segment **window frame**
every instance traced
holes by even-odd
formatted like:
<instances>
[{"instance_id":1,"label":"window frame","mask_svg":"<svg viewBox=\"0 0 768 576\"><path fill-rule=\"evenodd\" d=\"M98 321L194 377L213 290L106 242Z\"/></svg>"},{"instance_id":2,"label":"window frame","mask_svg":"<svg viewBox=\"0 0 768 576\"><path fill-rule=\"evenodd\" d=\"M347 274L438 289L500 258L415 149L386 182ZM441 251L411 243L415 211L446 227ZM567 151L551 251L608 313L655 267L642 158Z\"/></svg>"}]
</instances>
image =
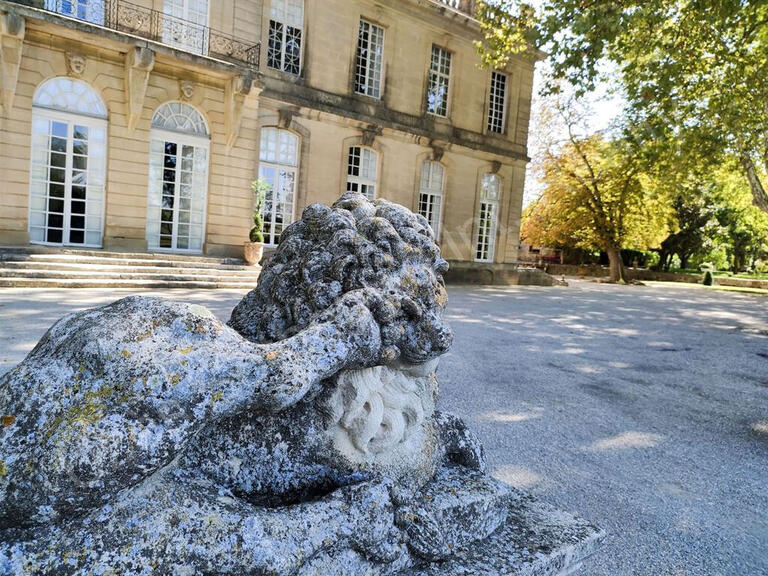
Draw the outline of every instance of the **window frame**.
<instances>
[{"instance_id":1,"label":"window frame","mask_svg":"<svg viewBox=\"0 0 768 576\"><path fill-rule=\"evenodd\" d=\"M347 147L345 190L358 192L366 196L369 200L373 200L379 197L380 154L378 151L371 147L360 144L352 144ZM373 167L375 172L373 178L368 178L361 175L363 162L364 151L370 154L374 158ZM358 175L350 174L350 170L353 166L352 161L352 151L355 149L359 150L360 162L357 167L358 171ZM368 187L373 189L372 195L362 191L362 187ZM356 185L358 190L351 190L350 187Z\"/></svg>"},{"instance_id":2,"label":"window frame","mask_svg":"<svg viewBox=\"0 0 768 576\"><path fill-rule=\"evenodd\" d=\"M483 172L480 181L480 196L475 221L475 230L473 246L473 258L475 262L490 263L494 262L501 199L503 183L500 175L490 172ZM498 183L495 198L489 196L486 184L486 178L493 179ZM490 212L491 218L489 225L484 225L484 217Z\"/></svg>"},{"instance_id":3,"label":"window frame","mask_svg":"<svg viewBox=\"0 0 768 576\"><path fill-rule=\"evenodd\" d=\"M265 231L264 245L271 247L277 246L281 234L295 219L300 173L299 169L301 149L301 136L293 131L277 126L263 126L260 131L260 143L258 177L262 178L262 169L267 168L272 168L276 171L275 185L279 184L278 179L280 171L293 172L293 188L290 214L287 223L285 219L286 214L282 214L283 218L282 229L279 234L275 233L274 228L277 212L276 203L273 197L270 203L272 207L270 215L270 231ZM290 165L280 161L280 136L283 132L292 136L295 142L295 165ZM277 134L277 142L276 161L267 160L263 159L263 149L261 142L265 131L274 130ZM262 207L262 217L266 224L266 216L267 198L265 197ZM270 187L269 193L274 193L274 187Z\"/></svg>"},{"instance_id":4,"label":"window frame","mask_svg":"<svg viewBox=\"0 0 768 576\"><path fill-rule=\"evenodd\" d=\"M299 26L290 25L288 21L288 2L291 0L271 0L269 8L269 12L267 15L267 39L266 64L268 69L290 74L291 76L300 77L303 72L304 55L305 33L305 2L301 0L301 22ZM295 72L286 68L286 50L289 27L299 31L298 66L298 70ZM282 26L280 34L279 67L271 65L272 38L272 24L273 22ZM276 19L273 15L273 9L279 1L281 4L282 10L281 19Z\"/></svg>"},{"instance_id":5,"label":"window frame","mask_svg":"<svg viewBox=\"0 0 768 576\"><path fill-rule=\"evenodd\" d=\"M486 123L486 132L489 133L502 135L506 133L506 127L508 106L510 74L492 69L490 76L489 93L487 106ZM504 78L504 89L503 94L500 100L495 94L494 86L495 88L494 77L499 76ZM494 105L501 101L501 114L498 119L498 109ZM498 125L499 130L494 129L494 125Z\"/></svg>"},{"instance_id":6,"label":"window frame","mask_svg":"<svg viewBox=\"0 0 768 576\"><path fill-rule=\"evenodd\" d=\"M147 196L146 238L149 249L159 252L195 254L202 253L206 243L207 225L207 208L209 199L211 167L211 138L207 119L198 108L186 102L172 100L160 104L153 113L149 137L150 145ZM177 163L175 168L174 189L173 223L175 227L172 231L172 245L168 247L159 246L162 233L162 210L164 210L162 203L165 168L162 163L158 169L163 172L160 181L159 204L155 205L152 200L153 184L154 152L152 148L153 142L174 143L177 147ZM193 190L190 196L190 221L186 223L179 221L180 204L182 199L181 190L183 180L180 176L182 164L178 159L182 158L181 150L184 146L205 149L205 164L202 181L201 210L192 210ZM182 104L182 110L188 108L190 114L195 113L206 132L173 129L155 122L164 110L174 103ZM179 227L183 225L190 227L190 232L187 237L191 242L191 227L195 225L193 221L193 212L201 215L200 232L200 247L179 248L177 244L179 236ZM150 237L150 227L153 223L149 212L159 207L160 211L157 218L158 228L156 243L154 236ZM167 156L163 150L162 157ZM194 178L194 166L192 172Z\"/></svg>"},{"instance_id":7,"label":"window frame","mask_svg":"<svg viewBox=\"0 0 768 576\"><path fill-rule=\"evenodd\" d=\"M85 248L101 248L103 244L105 218L108 148L108 124L107 119L43 107L33 107L31 127L30 182L29 187L28 230L31 244L61 247L65 246ZM35 121L41 119L51 122L65 123L68 127L65 173L64 189L62 217L62 238L60 242L32 240L32 228L42 228L32 223L32 213L42 213L47 216L50 211L48 207L49 192L46 192L46 207L44 211L33 208L33 186L42 180L35 178L35 159L34 128ZM102 184L96 184L101 190L99 199L89 199L87 190L90 186L86 182L86 196L83 201L85 205L83 235L83 243L74 243L70 241L72 208L72 183L73 144L74 138L69 136L70 128L74 129L75 124L103 130L104 134L103 166L101 172ZM98 243L87 243L88 228L87 224L89 200L100 202L101 208L98 214L100 222ZM45 232L49 227L46 222L42 227ZM88 153L88 164L92 158ZM90 177L90 170L86 168L86 172ZM91 142L89 137L88 144L90 150ZM65 231L68 241L65 242Z\"/></svg>"},{"instance_id":8,"label":"window frame","mask_svg":"<svg viewBox=\"0 0 768 576\"><path fill-rule=\"evenodd\" d=\"M382 100L384 92L385 80L385 53L386 31L385 27L361 16L358 23L357 45L356 43L354 67L352 74L352 90L354 94L371 98L377 100ZM365 78L365 90L361 91L358 87L363 85L358 80L361 76L360 72L361 66L362 50L361 46L363 29L364 24L369 26L367 52L371 54L371 30L376 29L381 31L380 54L380 59L378 71L378 76L375 93L368 89L369 83L369 76L372 65L375 69L375 63L372 58L366 57Z\"/></svg>"},{"instance_id":9,"label":"window frame","mask_svg":"<svg viewBox=\"0 0 768 576\"><path fill-rule=\"evenodd\" d=\"M425 98L425 110L427 114L440 118L448 118L450 115L453 62L453 52L436 44L432 44L430 50L429 64L427 75L427 86ZM440 78L445 78L445 112L441 115L439 106L437 110L430 110L430 95L433 89L433 75L438 82L434 85L439 87L439 82ZM447 55L448 69L447 74L441 70L442 55ZM437 69L434 69L435 57L436 52L438 56Z\"/></svg>"},{"instance_id":10,"label":"window frame","mask_svg":"<svg viewBox=\"0 0 768 576\"><path fill-rule=\"evenodd\" d=\"M442 227L442 216L444 200L445 184L445 167L441 162L431 159L427 159L422 162L419 178L419 190L417 212L426 218L432 228L435 239L439 243ZM439 186L430 185L431 181L434 176L433 171L435 167L440 167L440 181ZM429 183L425 187L425 168L431 172L428 176ZM428 210L422 210L426 203L429 207L429 212L432 212L432 219L425 212Z\"/></svg>"},{"instance_id":11,"label":"window frame","mask_svg":"<svg viewBox=\"0 0 768 576\"><path fill-rule=\"evenodd\" d=\"M101 95L92 85L81 80L63 76L56 76L43 81L36 87L32 100L30 128L30 147L27 228L31 244L102 248L105 224L106 191L109 155L109 140L108 109ZM50 140L53 136L50 132L46 134L48 141L44 150L35 141L43 134L35 132L35 126L40 121L53 122L67 124L65 166L56 168L65 172L63 182L53 182L50 178L52 148ZM103 146L100 170L92 172L94 158L90 153L93 141L90 133L85 140L88 150L85 169L74 168L74 125L79 125L103 131ZM50 186L55 183L64 187L62 199L62 237L60 242L47 241L47 228L59 228L48 226L48 216L50 212ZM84 203L83 243L64 242L65 231L69 241L72 230L71 221L73 200ZM56 87L61 81L84 87L85 91L70 90L80 97L76 100L60 104L55 101L56 97L66 93L63 88L58 87L58 91L46 89L50 86ZM72 175L75 170L86 172L86 184L76 184L85 188L85 198L72 198ZM87 242L88 233L87 218L98 216L100 220L99 230L89 229L100 234L97 244ZM35 191L36 184L45 184L45 209L35 208L35 199L42 196ZM88 203L101 202L99 214L88 214ZM33 213L45 215L43 225L33 225ZM44 240L33 240L32 228L43 230ZM88 190L91 186L100 190L97 198L89 197ZM37 177L40 166L48 169L45 178ZM47 159L44 165L35 160L44 153ZM93 174L97 179L95 184L91 184ZM44 96L49 96L52 101L46 102ZM87 93L88 100L79 98Z\"/></svg>"}]
</instances>

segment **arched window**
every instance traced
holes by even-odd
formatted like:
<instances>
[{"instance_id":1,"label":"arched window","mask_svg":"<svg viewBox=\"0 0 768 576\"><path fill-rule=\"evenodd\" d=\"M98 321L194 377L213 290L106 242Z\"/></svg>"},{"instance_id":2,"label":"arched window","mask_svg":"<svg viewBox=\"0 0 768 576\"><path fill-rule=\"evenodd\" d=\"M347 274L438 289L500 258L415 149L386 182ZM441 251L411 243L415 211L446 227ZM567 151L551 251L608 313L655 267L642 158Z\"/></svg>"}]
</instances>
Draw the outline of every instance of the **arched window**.
<instances>
[{"instance_id":1,"label":"arched window","mask_svg":"<svg viewBox=\"0 0 768 576\"><path fill-rule=\"evenodd\" d=\"M153 116L150 140L150 168L148 192L147 235L148 248L165 251L201 252L203 246L208 175L209 140L207 126L201 114L191 105L180 102L169 102L159 107Z\"/></svg>"},{"instance_id":2,"label":"arched window","mask_svg":"<svg viewBox=\"0 0 768 576\"><path fill-rule=\"evenodd\" d=\"M357 146L351 146L348 152L347 175L346 191L360 192L372 200L376 197L378 165L378 155L373 149Z\"/></svg>"},{"instance_id":3,"label":"arched window","mask_svg":"<svg viewBox=\"0 0 768 576\"><path fill-rule=\"evenodd\" d=\"M436 239L439 241L442 201L444 186L444 170L442 165L436 161L426 160L422 165L420 184L418 212L426 218L432 228Z\"/></svg>"},{"instance_id":4,"label":"arched window","mask_svg":"<svg viewBox=\"0 0 768 576\"><path fill-rule=\"evenodd\" d=\"M193 106L180 102L169 102L159 107L155 113L152 120L152 127L159 129L208 137L208 129L205 121L203 117Z\"/></svg>"},{"instance_id":5,"label":"arched window","mask_svg":"<svg viewBox=\"0 0 768 576\"><path fill-rule=\"evenodd\" d=\"M268 187L262 210L264 225L265 244L276 245L284 228L293 221L294 208L297 186L298 146L299 140L297 136L291 132L273 127L267 127L261 129L260 151L259 178L264 180Z\"/></svg>"},{"instance_id":6,"label":"arched window","mask_svg":"<svg viewBox=\"0 0 768 576\"><path fill-rule=\"evenodd\" d=\"M57 77L46 81L38 87L33 98L31 149L29 231L30 242L57 245L71 245L100 248L103 229L104 195L106 170L107 110L102 98L86 82L64 77Z\"/></svg>"},{"instance_id":7,"label":"arched window","mask_svg":"<svg viewBox=\"0 0 768 576\"><path fill-rule=\"evenodd\" d=\"M496 234L501 183L499 176L491 173L486 173L482 175L481 192L477 224L475 261L492 262L494 257Z\"/></svg>"},{"instance_id":8,"label":"arched window","mask_svg":"<svg viewBox=\"0 0 768 576\"><path fill-rule=\"evenodd\" d=\"M304 0L271 0L268 43L267 63L269 67L295 75L299 75L301 71L301 65L304 10Z\"/></svg>"}]
</instances>

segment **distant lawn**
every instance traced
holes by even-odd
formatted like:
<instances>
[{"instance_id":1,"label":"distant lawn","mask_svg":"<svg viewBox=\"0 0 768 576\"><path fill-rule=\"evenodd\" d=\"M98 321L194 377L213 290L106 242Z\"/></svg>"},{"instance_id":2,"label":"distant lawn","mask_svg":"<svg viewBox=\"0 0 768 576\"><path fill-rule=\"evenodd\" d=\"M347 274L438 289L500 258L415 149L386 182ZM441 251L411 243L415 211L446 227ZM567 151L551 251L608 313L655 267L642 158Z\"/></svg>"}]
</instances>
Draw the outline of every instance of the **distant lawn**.
<instances>
[{"instance_id":1,"label":"distant lawn","mask_svg":"<svg viewBox=\"0 0 768 576\"><path fill-rule=\"evenodd\" d=\"M741 273L737 274L727 271L715 271L713 274L717 277L728 277L751 280L768 280L768 273ZM669 272L682 274L703 275L702 271L694 269L670 269Z\"/></svg>"},{"instance_id":2,"label":"distant lawn","mask_svg":"<svg viewBox=\"0 0 768 576\"><path fill-rule=\"evenodd\" d=\"M655 286L687 288L696 288L706 290L710 290L742 293L751 294L762 296L768 296L768 290L748 287L724 286L719 285L711 286L706 286L699 284L680 282L647 281L643 281L643 284Z\"/></svg>"}]
</instances>

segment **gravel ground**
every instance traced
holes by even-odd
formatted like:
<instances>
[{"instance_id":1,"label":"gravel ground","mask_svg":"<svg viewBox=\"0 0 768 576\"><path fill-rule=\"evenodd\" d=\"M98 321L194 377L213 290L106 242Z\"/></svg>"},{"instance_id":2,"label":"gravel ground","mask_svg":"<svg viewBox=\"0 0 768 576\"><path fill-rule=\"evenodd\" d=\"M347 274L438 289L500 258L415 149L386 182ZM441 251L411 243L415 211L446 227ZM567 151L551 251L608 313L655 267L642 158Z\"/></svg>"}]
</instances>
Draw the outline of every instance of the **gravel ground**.
<instances>
[{"instance_id":1,"label":"gravel ground","mask_svg":"<svg viewBox=\"0 0 768 576\"><path fill-rule=\"evenodd\" d=\"M485 443L490 471L498 478L529 490L558 507L580 514L610 532L604 547L583 569L588 576L665 575L768 576L768 298L715 292L686 286L621 287L575 282L568 288L452 288L449 313L456 335L454 348L441 363L442 408L462 414ZM66 313L111 301L133 291L89 290L1 289L0 294L0 374L22 359L52 322ZM241 295L240 291L171 291L162 295L206 305L223 319Z\"/></svg>"}]
</instances>

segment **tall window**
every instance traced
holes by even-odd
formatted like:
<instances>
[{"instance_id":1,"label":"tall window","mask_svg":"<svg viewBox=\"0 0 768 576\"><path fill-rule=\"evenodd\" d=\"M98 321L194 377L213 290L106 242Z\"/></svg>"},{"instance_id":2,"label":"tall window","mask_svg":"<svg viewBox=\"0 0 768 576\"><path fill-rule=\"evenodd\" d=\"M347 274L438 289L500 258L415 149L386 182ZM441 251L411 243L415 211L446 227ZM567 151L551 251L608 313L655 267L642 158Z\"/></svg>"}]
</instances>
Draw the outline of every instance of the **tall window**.
<instances>
[{"instance_id":1,"label":"tall window","mask_svg":"<svg viewBox=\"0 0 768 576\"><path fill-rule=\"evenodd\" d=\"M443 117L447 116L448 108L448 95L450 79L451 63L451 53L443 49L433 45L432 47L428 85L427 96L427 111L434 115Z\"/></svg>"},{"instance_id":2,"label":"tall window","mask_svg":"<svg viewBox=\"0 0 768 576\"><path fill-rule=\"evenodd\" d=\"M301 48L303 32L303 0L272 0L270 12L267 60L268 67L299 76L301 69Z\"/></svg>"},{"instance_id":3,"label":"tall window","mask_svg":"<svg viewBox=\"0 0 768 576\"><path fill-rule=\"evenodd\" d=\"M355 77L355 92L379 99L381 96L381 86L384 36L384 29L361 19L359 27Z\"/></svg>"},{"instance_id":4,"label":"tall window","mask_svg":"<svg viewBox=\"0 0 768 576\"><path fill-rule=\"evenodd\" d=\"M491 77L491 83L489 96L488 119L487 127L489 132L503 133L506 113L507 75L492 70Z\"/></svg>"},{"instance_id":5,"label":"tall window","mask_svg":"<svg viewBox=\"0 0 768 576\"><path fill-rule=\"evenodd\" d=\"M203 245L208 178L209 134L207 126L202 116L194 107L182 102L169 102L159 107L153 116L150 137L150 171L148 191L147 226L147 240L149 248L154 249L185 252L201 252Z\"/></svg>"},{"instance_id":6,"label":"tall window","mask_svg":"<svg viewBox=\"0 0 768 576\"><path fill-rule=\"evenodd\" d=\"M486 173L482 176L480 205L478 214L477 231L475 246L475 261L492 262L494 257L495 242L498 214L498 208L500 193L500 178L494 174Z\"/></svg>"},{"instance_id":7,"label":"tall window","mask_svg":"<svg viewBox=\"0 0 768 576\"><path fill-rule=\"evenodd\" d=\"M104 25L104 0L45 0L45 9L51 11L67 16L95 24Z\"/></svg>"},{"instance_id":8,"label":"tall window","mask_svg":"<svg viewBox=\"0 0 768 576\"><path fill-rule=\"evenodd\" d=\"M31 243L96 247L101 246L104 206L104 193L106 169L107 109L100 97L88 84L74 79L59 77L44 82L36 91L33 100L31 148L29 232Z\"/></svg>"},{"instance_id":9,"label":"tall window","mask_svg":"<svg viewBox=\"0 0 768 576\"><path fill-rule=\"evenodd\" d=\"M372 200L376 197L378 155L373 149L354 146L349 148L347 174L347 178L346 191L360 192Z\"/></svg>"},{"instance_id":10,"label":"tall window","mask_svg":"<svg viewBox=\"0 0 768 576\"><path fill-rule=\"evenodd\" d=\"M261 128L259 177L265 180L269 187L264 202L262 212L264 223L265 244L276 245L284 228L292 222L297 185L298 145L298 137L289 131L276 128Z\"/></svg>"},{"instance_id":11,"label":"tall window","mask_svg":"<svg viewBox=\"0 0 768 576\"><path fill-rule=\"evenodd\" d=\"M442 201L444 186L444 171L443 167L440 163L428 160L423 163L421 173L418 212L427 219L434 233L436 239L439 239Z\"/></svg>"},{"instance_id":12,"label":"tall window","mask_svg":"<svg viewBox=\"0 0 768 576\"><path fill-rule=\"evenodd\" d=\"M202 54L206 54L208 50L208 37L207 33L208 21L208 0L164 0L163 5L164 16L162 20L163 42L180 49Z\"/></svg>"}]
</instances>

